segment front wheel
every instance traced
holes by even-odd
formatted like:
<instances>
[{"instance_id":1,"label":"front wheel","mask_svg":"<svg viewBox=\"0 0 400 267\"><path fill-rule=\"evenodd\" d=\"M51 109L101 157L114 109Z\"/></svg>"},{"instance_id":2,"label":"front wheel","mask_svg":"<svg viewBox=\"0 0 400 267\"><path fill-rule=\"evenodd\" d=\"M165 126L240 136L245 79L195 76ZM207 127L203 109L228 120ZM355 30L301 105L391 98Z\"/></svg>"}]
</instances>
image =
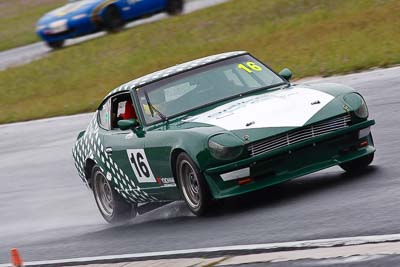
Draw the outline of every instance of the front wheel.
<instances>
[{"instance_id":1,"label":"front wheel","mask_svg":"<svg viewBox=\"0 0 400 267\"><path fill-rule=\"evenodd\" d=\"M64 40L59 41L47 42L47 44L50 48L54 49L58 49L62 47L64 44Z\"/></svg>"},{"instance_id":2,"label":"front wheel","mask_svg":"<svg viewBox=\"0 0 400 267\"><path fill-rule=\"evenodd\" d=\"M204 215L210 210L210 206L212 198L207 184L204 177L197 166L189 156L185 152L178 155L176 166L176 170L177 178L183 198L184 198L191 212L198 216Z\"/></svg>"},{"instance_id":3,"label":"front wheel","mask_svg":"<svg viewBox=\"0 0 400 267\"><path fill-rule=\"evenodd\" d=\"M347 172L352 173L358 172L363 170L369 166L373 160L374 158L374 153L372 153L368 155L362 157L339 165L341 168Z\"/></svg>"},{"instance_id":4,"label":"front wheel","mask_svg":"<svg viewBox=\"0 0 400 267\"><path fill-rule=\"evenodd\" d=\"M107 222L112 224L117 223L123 223L128 221L136 215L136 211L135 207L131 204L126 202L115 190L102 172L98 166L95 166L92 172L93 190L94 195L96 203L100 212L103 217Z\"/></svg>"},{"instance_id":5,"label":"front wheel","mask_svg":"<svg viewBox=\"0 0 400 267\"><path fill-rule=\"evenodd\" d=\"M184 4L183 0L168 0L167 5L167 6L166 10L169 15L177 15L182 13L183 11Z\"/></svg>"},{"instance_id":6,"label":"front wheel","mask_svg":"<svg viewBox=\"0 0 400 267\"><path fill-rule=\"evenodd\" d=\"M120 31L123 27L125 23L118 8L114 6L109 6L104 12L103 18L103 22L105 30L112 33Z\"/></svg>"}]
</instances>

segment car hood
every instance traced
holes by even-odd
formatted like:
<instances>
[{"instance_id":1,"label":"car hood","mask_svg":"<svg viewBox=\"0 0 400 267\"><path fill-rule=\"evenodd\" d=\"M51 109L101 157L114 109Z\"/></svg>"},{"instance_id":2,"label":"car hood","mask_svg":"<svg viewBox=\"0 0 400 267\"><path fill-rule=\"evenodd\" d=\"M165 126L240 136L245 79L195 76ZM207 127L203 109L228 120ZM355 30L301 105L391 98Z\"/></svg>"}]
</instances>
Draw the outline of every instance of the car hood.
<instances>
[{"instance_id":1,"label":"car hood","mask_svg":"<svg viewBox=\"0 0 400 267\"><path fill-rule=\"evenodd\" d=\"M72 16L84 13L85 14L90 13L90 11L100 3L103 1L101 0L82 0L75 2L69 3L63 6L51 11L47 13L39 20L38 24L47 23L56 20L62 19L66 19Z\"/></svg>"},{"instance_id":2,"label":"car hood","mask_svg":"<svg viewBox=\"0 0 400 267\"><path fill-rule=\"evenodd\" d=\"M241 138L245 135L250 135L251 137L249 141L253 141L284 132L311 123L316 120L322 120L340 114L344 112L339 100L331 94L304 86L296 86L285 89L277 90L242 98L220 106L201 114L185 119L184 122L191 123L199 123L211 126L216 126L224 130L233 132Z\"/></svg>"}]
</instances>

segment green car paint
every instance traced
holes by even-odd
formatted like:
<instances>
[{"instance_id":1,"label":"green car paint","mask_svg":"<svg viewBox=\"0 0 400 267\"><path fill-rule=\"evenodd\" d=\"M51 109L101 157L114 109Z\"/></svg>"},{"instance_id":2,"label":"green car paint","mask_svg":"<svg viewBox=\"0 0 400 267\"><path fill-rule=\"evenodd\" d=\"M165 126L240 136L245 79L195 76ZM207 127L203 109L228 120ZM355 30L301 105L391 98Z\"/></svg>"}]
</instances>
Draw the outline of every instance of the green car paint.
<instances>
[{"instance_id":1,"label":"green car paint","mask_svg":"<svg viewBox=\"0 0 400 267\"><path fill-rule=\"evenodd\" d=\"M182 107L188 102L178 101L168 116L158 114L161 104L150 100L158 100L151 88L157 85L164 86L164 81L177 79L182 76L190 82L192 72L201 75L202 68L212 69L214 65L223 67L226 61L239 62L238 67L243 75L258 75L259 68L268 68L245 52L241 51L221 54L185 63L136 79L113 90L106 96L93 117L86 131L80 133L73 149L73 155L78 173L84 183L91 187L91 168L97 164L116 191L128 202L141 203L170 201L182 199L176 180L175 167L177 155L182 152L186 152L196 164L204 175L213 197L217 199L233 196L256 190L365 156L375 151L371 134L358 138L359 131L374 125L374 121L357 115L359 110L366 103L351 87L335 84L292 85L275 73L278 82L272 86L234 95L181 112ZM109 106L115 105L111 102L121 96L131 98L135 111L138 116L137 121L119 120L118 126L112 127L111 122L116 115ZM240 185L237 179L226 178L229 173L248 168L250 177L254 179L249 183ZM274 141L301 134L311 130L312 136L282 144ZM253 155L251 147L257 145L261 147L261 152ZM210 151L211 147L222 147L222 155L216 155L216 150ZM323 126L325 132L314 134L313 130ZM275 149L263 151L263 142L270 146ZM361 147L357 146L364 141L368 141L368 145ZM196 98L192 97L189 103L196 103ZM269 114L264 112L263 105L269 110ZM266 118L270 118L268 124L262 121ZM189 90L197 90L188 85Z\"/></svg>"}]
</instances>

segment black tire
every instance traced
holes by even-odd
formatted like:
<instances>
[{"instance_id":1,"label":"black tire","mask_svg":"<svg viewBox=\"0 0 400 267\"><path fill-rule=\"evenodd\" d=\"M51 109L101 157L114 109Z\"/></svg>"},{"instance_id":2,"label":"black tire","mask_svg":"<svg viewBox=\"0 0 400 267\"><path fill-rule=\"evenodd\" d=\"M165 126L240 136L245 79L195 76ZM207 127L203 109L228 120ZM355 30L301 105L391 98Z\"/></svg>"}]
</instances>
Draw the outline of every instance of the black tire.
<instances>
[{"instance_id":1,"label":"black tire","mask_svg":"<svg viewBox=\"0 0 400 267\"><path fill-rule=\"evenodd\" d=\"M182 13L183 11L184 5L184 1L182 0L168 0L166 11L169 15L177 15Z\"/></svg>"},{"instance_id":2,"label":"black tire","mask_svg":"<svg viewBox=\"0 0 400 267\"><path fill-rule=\"evenodd\" d=\"M104 11L103 18L103 25L105 30L111 33L114 33L119 31L124 27L125 23L118 8L114 6L110 6Z\"/></svg>"},{"instance_id":3,"label":"black tire","mask_svg":"<svg viewBox=\"0 0 400 267\"><path fill-rule=\"evenodd\" d=\"M374 158L374 153L372 153L368 155L362 157L339 165L342 169L346 171L346 172L353 173L359 172L365 169L370 165Z\"/></svg>"},{"instance_id":4,"label":"black tire","mask_svg":"<svg viewBox=\"0 0 400 267\"><path fill-rule=\"evenodd\" d=\"M119 223L123 223L128 221L133 218L136 214L136 210L134 205L128 203L116 192L98 166L95 166L92 171L92 186L95 199L98 208L100 212L103 217L107 222L112 224Z\"/></svg>"},{"instance_id":5,"label":"black tire","mask_svg":"<svg viewBox=\"0 0 400 267\"><path fill-rule=\"evenodd\" d=\"M184 199L191 212L198 216L205 215L211 208L212 197L211 196L210 191L203 175L197 166L193 161L186 153L182 152L182 153L178 155L176 163L176 171L177 179L183 199Z\"/></svg>"},{"instance_id":6,"label":"black tire","mask_svg":"<svg viewBox=\"0 0 400 267\"><path fill-rule=\"evenodd\" d=\"M64 43L64 40L60 40L62 41L47 42L47 44L50 48L55 49L61 49L59 48L63 47Z\"/></svg>"}]
</instances>

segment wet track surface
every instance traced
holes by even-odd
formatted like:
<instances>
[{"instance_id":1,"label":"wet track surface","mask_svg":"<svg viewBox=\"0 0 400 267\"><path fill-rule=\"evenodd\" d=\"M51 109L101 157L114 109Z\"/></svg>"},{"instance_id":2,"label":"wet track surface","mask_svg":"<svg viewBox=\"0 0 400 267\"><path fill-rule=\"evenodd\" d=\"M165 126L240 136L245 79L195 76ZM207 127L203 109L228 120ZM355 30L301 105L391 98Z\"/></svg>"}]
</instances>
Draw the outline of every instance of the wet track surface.
<instances>
[{"instance_id":1,"label":"wet track surface","mask_svg":"<svg viewBox=\"0 0 400 267\"><path fill-rule=\"evenodd\" d=\"M339 82L352 86L361 92L369 105L370 115L378 122L372 129L377 149L375 161L367 171L358 175L347 175L340 168L335 167L282 184L244 197L227 200L207 218L195 218L180 201L138 217L130 224L117 227L108 226L99 215L92 195L81 183L74 169L71 153L71 148L78 132L86 126L91 115L84 115L0 126L0 204L1 225L0 230L0 263L8 262L10 247L18 247L27 261L131 253L220 246L290 241L338 237L400 233L400 170L399 166L400 128L400 67L324 79L323 82Z\"/></svg>"},{"instance_id":2,"label":"wet track surface","mask_svg":"<svg viewBox=\"0 0 400 267\"><path fill-rule=\"evenodd\" d=\"M14 66L22 65L46 56L53 50L43 42L36 42L38 43L31 44L13 49L5 51L0 51L0 71ZM214 5L229 1L230 0L186 0L186 6L185 4L184 14L190 13ZM162 13L148 18L135 21L127 24L125 28L130 28L167 18L169 16L165 13ZM67 40L65 44L67 46L75 45L86 41L100 37L105 35L105 31L96 33L81 37ZM34 29L32 26L32 32Z\"/></svg>"}]
</instances>

